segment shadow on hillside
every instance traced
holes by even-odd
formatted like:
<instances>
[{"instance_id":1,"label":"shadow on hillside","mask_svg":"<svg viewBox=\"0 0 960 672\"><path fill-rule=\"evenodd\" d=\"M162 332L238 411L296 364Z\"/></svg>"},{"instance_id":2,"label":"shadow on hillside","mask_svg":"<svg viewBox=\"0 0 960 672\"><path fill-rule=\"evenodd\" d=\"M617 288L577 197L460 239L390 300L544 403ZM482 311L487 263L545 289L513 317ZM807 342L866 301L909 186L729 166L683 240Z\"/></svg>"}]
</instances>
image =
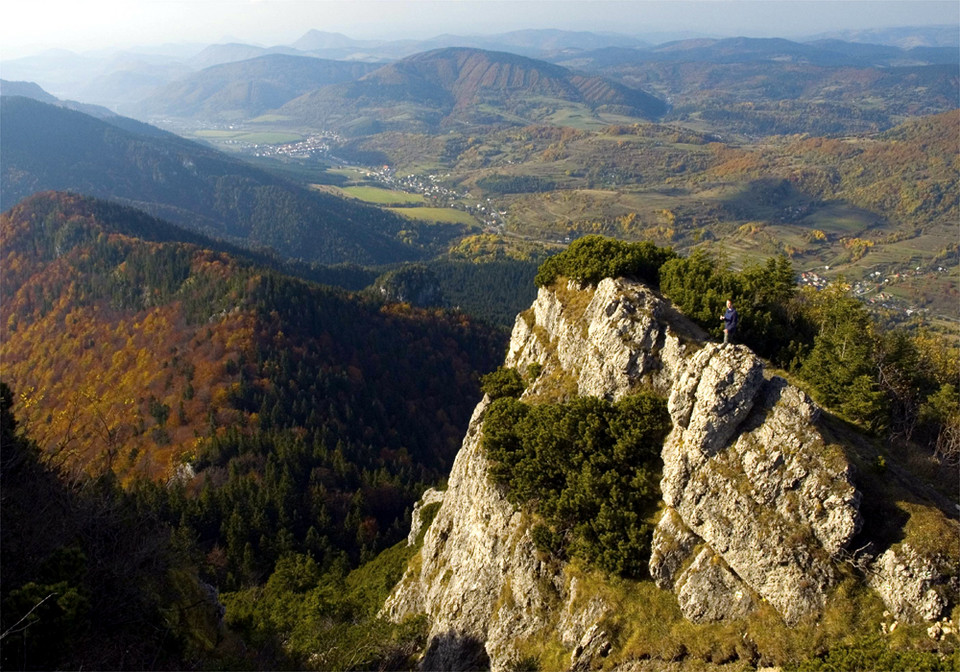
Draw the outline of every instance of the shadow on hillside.
<instances>
[{"instance_id":1,"label":"shadow on hillside","mask_svg":"<svg viewBox=\"0 0 960 672\"><path fill-rule=\"evenodd\" d=\"M677 309L673 302L668 298L657 288L652 286L648 282L640 281L653 291L656 297L662 301L660 319L670 325L671 330L684 341L698 343L698 348L716 339L692 320Z\"/></svg>"},{"instance_id":2,"label":"shadow on hillside","mask_svg":"<svg viewBox=\"0 0 960 672\"><path fill-rule=\"evenodd\" d=\"M449 631L431 639L420 665L420 670L444 670L450 672L478 672L490 669L490 660L482 641L473 636L453 631Z\"/></svg>"},{"instance_id":3,"label":"shadow on hillside","mask_svg":"<svg viewBox=\"0 0 960 672\"><path fill-rule=\"evenodd\" d=\"M745 220L762 219L777 222L791 222L808 215L812 208L811 198L797 189L789 180L772 177L751 180L741 189L727 197L723 203L723 208L732 218Z\"/></svg>"},{"instance_id":4,"label":"shadow on hillside","mask_svg":"<svg viewBox=\"0 0 960 672\"><path fill-rule=\"evenodd\" d=\"M867 436L844 420L823 409L819 423L828 439L842 446L847 458L854 466L853 482L862 495L860 509L864 525L849 545L850 549L866 548L869 553L877 555L908 538L907 527L913 515L919 510L938 511L947 527L957 528L958 516L957 504L946 493L956 486L956 471L946 466L937 464L921 447L889 442L884 447L879 439ZM922 536L935 536L948 530L940 525L931 525L918 520L914 527L914 542L938 543L936 539L923 539Z\"/></svg>"}]
</instances>

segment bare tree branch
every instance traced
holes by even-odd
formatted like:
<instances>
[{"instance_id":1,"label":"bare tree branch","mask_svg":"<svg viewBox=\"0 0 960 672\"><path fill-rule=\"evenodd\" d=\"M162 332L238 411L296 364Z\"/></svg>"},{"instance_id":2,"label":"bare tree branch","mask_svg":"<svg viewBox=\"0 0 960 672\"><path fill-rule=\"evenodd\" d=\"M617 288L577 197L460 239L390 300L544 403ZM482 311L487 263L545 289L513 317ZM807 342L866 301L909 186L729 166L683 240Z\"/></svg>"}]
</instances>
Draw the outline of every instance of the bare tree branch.
<instances>
[{"instance_id":1,"label":"bare tree branch","mask_svg":"<svg viewBox=\"0 0 960 672\"><path fill-rule=\"evenodd\" d=\"M0 635L0 641L1 641L10 634L21 632L32 624L28 623L21 628L17 629L17 626L29 617L31 613L41 606L45 602L52 597L59 594L55 592L49 594L32 607L29 611L14 624Z\"/></svg>"}]
</instances>

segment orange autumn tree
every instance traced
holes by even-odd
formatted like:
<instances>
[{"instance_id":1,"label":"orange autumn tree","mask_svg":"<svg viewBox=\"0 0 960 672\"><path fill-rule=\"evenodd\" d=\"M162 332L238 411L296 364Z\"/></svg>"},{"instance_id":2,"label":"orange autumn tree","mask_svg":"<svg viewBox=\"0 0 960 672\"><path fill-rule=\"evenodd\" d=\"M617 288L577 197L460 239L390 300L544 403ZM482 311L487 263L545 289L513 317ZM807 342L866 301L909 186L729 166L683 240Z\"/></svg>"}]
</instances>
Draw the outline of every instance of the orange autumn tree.
<instances>
[{"instance_id":1,"label":"orange autumn tree","mask_svg":"<svg viewBox=\"0 0 960 672\"><path fill-rule=\"evenodd\" d=\"M143 506L163 517L181 539L195 540L208 581L229 590L259 582L286 553L309 553L322 567L364 561L404 536L406 512L422 491L448 471L479 394L478 375L493 368L502 357L505 336L459 313L394 305L314 284L269 269L277 260L205 239L121 206L64 194L42 194L25 201L1 217L0 232L4 260L14 271L0 289L0 332L5 378L17 394L17 413L50 462L68 474L115 474Z\"/></svg>"},{"instance_id":2,"label":"orange autumn tree","mask_svg":"<svg viewBox=\"0 0 960 672\"><path fill-rule=\"evenodd\" d=\"M253 316L250 310L221 311L201 323L194 307L175 294L184 288L225 287L237 264L224 255L180 243L138 240L123 233L107 232L97 218L85 213L83 198L57 195L45 203L45 211L34 201L3 215L0 232L6 267L12 269L3 286L0 334L5 379L18 391L18 411L24 424L59 467L96 473L111 469L125 479L137 474L151 478L169 477L184 456L194 450L198 437L206 434L213 417L221 426L244 421L227 400L239 377L232 366L251 345ZM164 286L175 263L183 266L176 288ZM55 231L48 239L36 235L39 224Z\"/></svg>"}]
</instances>

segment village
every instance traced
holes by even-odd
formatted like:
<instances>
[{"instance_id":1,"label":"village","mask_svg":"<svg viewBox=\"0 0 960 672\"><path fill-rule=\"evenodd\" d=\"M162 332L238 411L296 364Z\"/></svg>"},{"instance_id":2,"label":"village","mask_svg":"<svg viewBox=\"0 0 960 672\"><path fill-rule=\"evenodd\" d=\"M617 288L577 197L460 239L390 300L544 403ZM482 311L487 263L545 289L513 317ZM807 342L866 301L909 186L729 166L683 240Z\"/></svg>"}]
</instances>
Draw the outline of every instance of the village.
<instances>
[{"instance_id":1,"label":"village","mask_svg":"<svg viewBox=\"0 0 960 672\"><path fill-rule=\"evenodd\" d=\"M314 134L301 141L277 145L261 144L250 145L248 149L256 156L270 158L284 157L294 159L313 159L325 156L329 153L332 144L340 143L341 139L338 135L327 132L319 134Z\"/></svg>"},{"instance_id":2,"label":"village","mask_svg":"<svg viewBox=\"0 0 960 672\"><path fill-rule=\"evenodd\" d=\"M499 210L490 198L476 204L464 202L472 198L471 192L461 192L443 185L441 181L450 178L449 174L442 175L434 174L397 176L394 170L386 165L366 171L366 177L384 188L423 195L432 206L453 208L465 211L477 218L488 232L502 232L507 212Z\"/></svg>"},{"instance_id":3,"label":"village","mask_svg":"<svg viewBox=\"0 0 960 672\"><path fill-rule=\"evenodd\" d=\"M932 273L939 274L947 273L948 269L942 266L927 270L918 266L912 270L895 272L887 275L880 271L872 271L866 280L857 281L851 284L850 289L854 295L869 304L876 307L903 313L908 317L918 313L924 313L925 309L914 306L905 306L903 299L897 297L884 289L903 281L909 279L928 275ZM799 272L798 281L798 286L809 286L819 290L826 288L831 281L813 269ZM825 266L823 271L829 271L831 267Z\"/></svg>"}]
</instances>

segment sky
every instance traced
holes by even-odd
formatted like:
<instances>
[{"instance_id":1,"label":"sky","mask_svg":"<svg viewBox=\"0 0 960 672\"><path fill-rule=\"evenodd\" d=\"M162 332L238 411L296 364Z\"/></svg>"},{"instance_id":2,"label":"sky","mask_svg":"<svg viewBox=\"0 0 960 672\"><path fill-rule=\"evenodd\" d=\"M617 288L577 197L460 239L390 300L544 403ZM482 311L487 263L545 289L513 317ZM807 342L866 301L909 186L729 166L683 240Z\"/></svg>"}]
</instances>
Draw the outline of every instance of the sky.
<instances>
[{"instance_id":1,"label":"sky","mask_svg":"<svg viewBox=\"0 0 960 672\"><path fill-rule=\"evenodd\" d=\"M58 47L78 51L180 43L212 43L239 42L268 46L293 43L310 29L339 32L358 39L426 38L445 33L476 35L531 28L602 31L633 35L686 31L714 36L782 37L795 38L842 29L860 29L932 25L960 25L960 2L953 0L474 0L7 0L0 5L0 57L15 58Z\"/></svg>"}]
</instances>

